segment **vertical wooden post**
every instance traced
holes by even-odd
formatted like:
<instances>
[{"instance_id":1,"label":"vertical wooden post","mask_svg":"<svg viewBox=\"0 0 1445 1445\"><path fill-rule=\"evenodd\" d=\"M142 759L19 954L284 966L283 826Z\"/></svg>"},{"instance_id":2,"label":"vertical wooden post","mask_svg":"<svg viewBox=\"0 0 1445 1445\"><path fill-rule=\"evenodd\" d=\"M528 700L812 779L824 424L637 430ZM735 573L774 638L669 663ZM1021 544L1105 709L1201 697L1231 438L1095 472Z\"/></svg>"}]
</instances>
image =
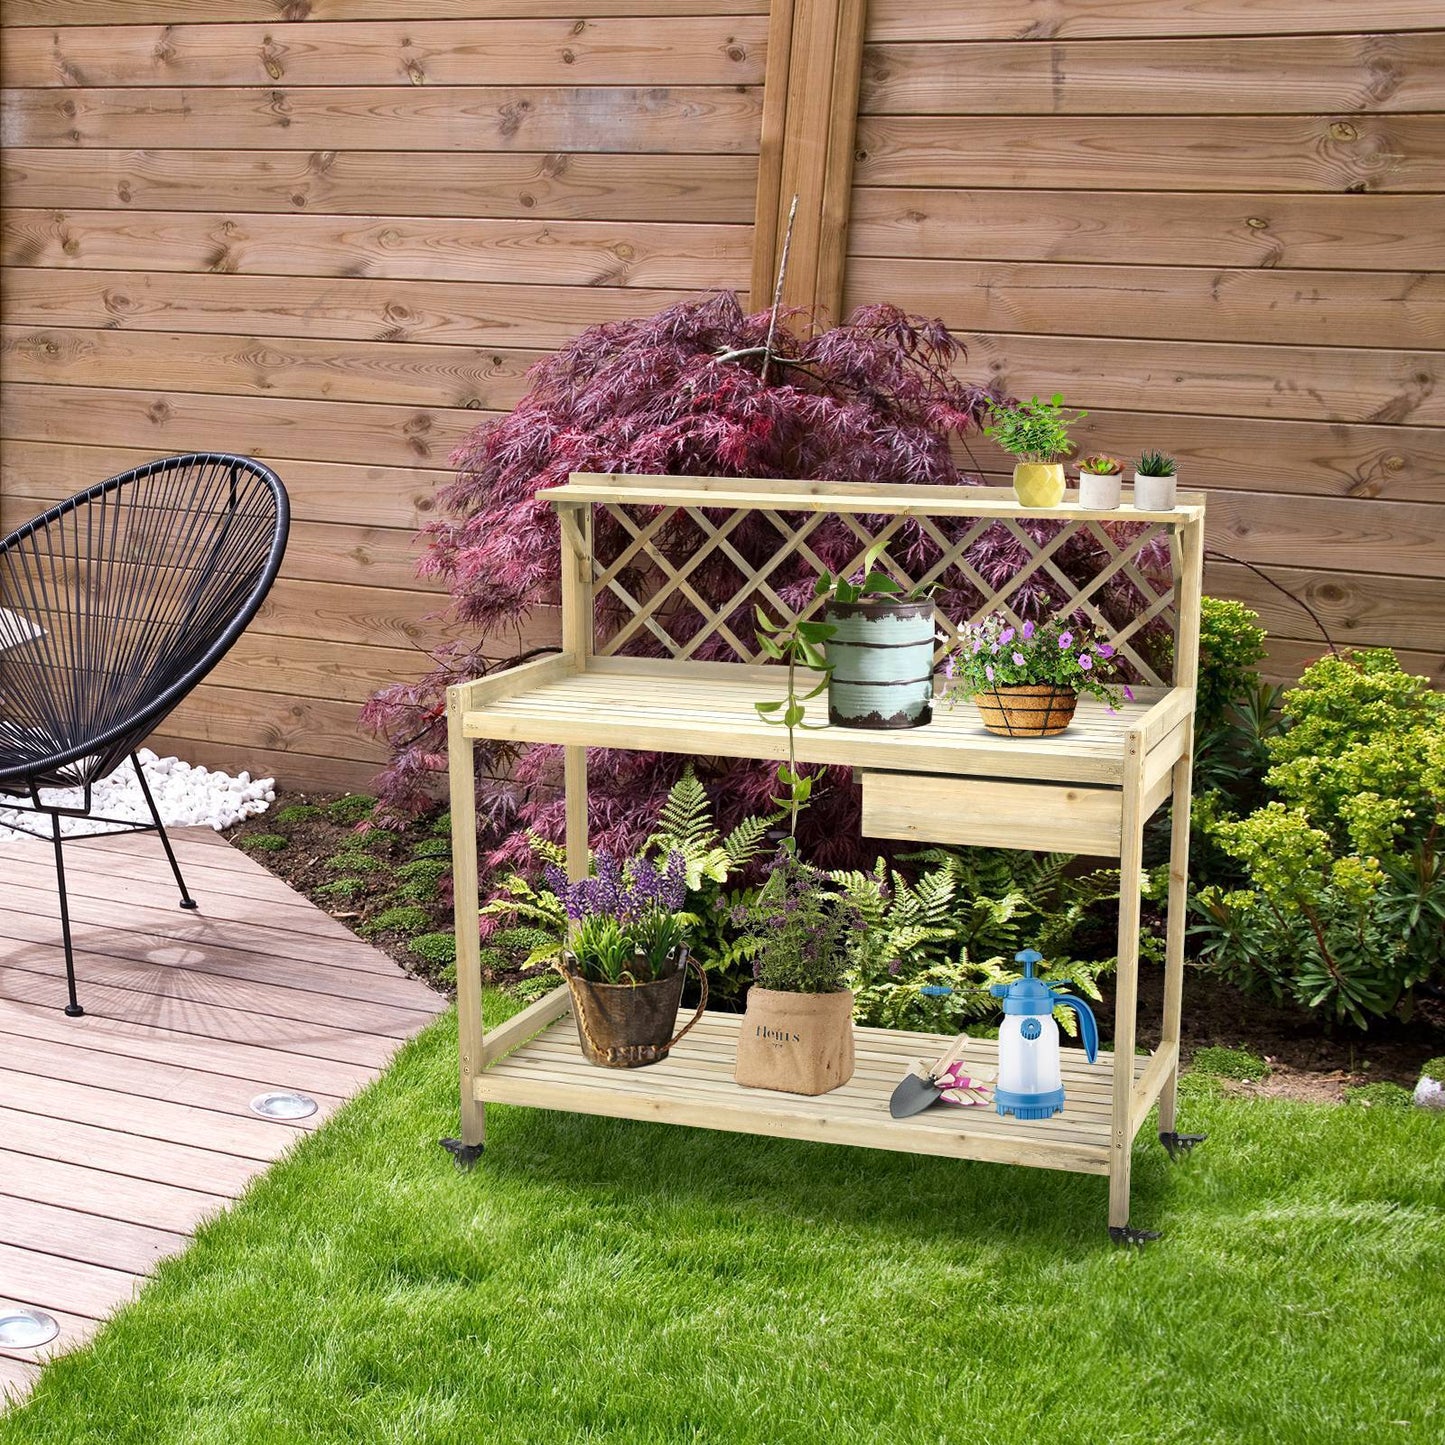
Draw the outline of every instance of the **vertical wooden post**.
<instances>
[{"instance_id":1,"label":"vertical wooden post","mask_svg":"<svg viewBox=\"0 0 1445 1445\"><path fill-rule=\"evenodd\" d=\"M562 534L561 601L563 652L575 657L579 671L585 671L594 643L593 596L592 514L590 506L563 505L558 511ZM587 876L589 851L587 761L585 746L568 746L564 748L565 843L568 875L575 880Z\"/></svg>"},{"instance_id":2,"label":"vertical wooden post","mask_svg":"<svg viewBox=\"0 0 1445 1445\"><path fill-rule=\"evenodd\" d=\"M1176 1046L1176 1061L1161 1089L1158 1108L1158 1127L1161 1134L1175 1132L1179 1070L1177 1052L1181 1029L1183 974L1188 897L1190 822L1195 714L1192 708L1185 730L1182 757L1173 765L1171 791L1171 828L1167 914L1165 979L1161 1047ZM1204 540L1203 518L1188 524L1181 540L1182 559L1173 684L1197 689Z\"/></svg>"},{"instance_id":3,"label":"vertical wooden post","mask_svg":"<svg viewBox=\"0 0 1445 1445\"><path fill-rule=\"evenodd\" d=\"M813 307L836 318L842 303L856 124L866 18L866 0L775 0L771 24L755 224L752 305L759 309L770 303L791 197L800 197L783 297L784 305Z\"/></svg>"},{"instance_id":4,"label":"vertical wooden post","mask_svg":"<svg viewBox=\"0 0 1445 1445\"><path fill-rule=\"evenodd\" d=\"M1112 1091L1108 1221L1110 1228L1127 1226L1129 1217L1132 1143L1131 1114L1136 1029L1139 940L1141 913L1141 872L1143 864L1143 734L1134 728L1126 733L1123 783L1114 1052Z\"/></svg>"},{"instance_id":5,"label":"vertical wooden post","mask_svg":"<svg viewBox=\"0 0 1445 1445\"><path fill-rule=\"evenodd\" d=\"M479 924L479 890L477 846L474 741L462 735L462 717L466 694L465 687L450 687L447 692L448 743L458 1012L461 1144L468 1147L484 1143L484 1108L475 1098L474 1082L482 1067L483 1033Z\"/></svg>"}]
</instances>

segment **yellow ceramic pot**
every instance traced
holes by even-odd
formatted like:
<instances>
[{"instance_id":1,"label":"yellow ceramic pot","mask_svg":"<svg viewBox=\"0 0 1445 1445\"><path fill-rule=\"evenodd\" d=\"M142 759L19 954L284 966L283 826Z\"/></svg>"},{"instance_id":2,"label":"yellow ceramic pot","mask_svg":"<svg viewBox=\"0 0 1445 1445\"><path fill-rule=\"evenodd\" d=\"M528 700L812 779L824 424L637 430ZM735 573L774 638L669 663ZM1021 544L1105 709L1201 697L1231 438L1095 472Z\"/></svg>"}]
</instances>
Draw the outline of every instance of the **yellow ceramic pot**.
<instances>
[{"instance_id":1,"label":"yellow ceramic pot","mask_svg":"<svg viewBox=\"0 0 1445 1445\"><path fill-rule=\"evenodd\" d=\"M1063 499L1066 488L1064 466L1059 463L1052 464L1021 462L1014 467L1013 484L1019 502L1025 507L1050 507L1058 505Z\"/></svg>"}]
</instances>

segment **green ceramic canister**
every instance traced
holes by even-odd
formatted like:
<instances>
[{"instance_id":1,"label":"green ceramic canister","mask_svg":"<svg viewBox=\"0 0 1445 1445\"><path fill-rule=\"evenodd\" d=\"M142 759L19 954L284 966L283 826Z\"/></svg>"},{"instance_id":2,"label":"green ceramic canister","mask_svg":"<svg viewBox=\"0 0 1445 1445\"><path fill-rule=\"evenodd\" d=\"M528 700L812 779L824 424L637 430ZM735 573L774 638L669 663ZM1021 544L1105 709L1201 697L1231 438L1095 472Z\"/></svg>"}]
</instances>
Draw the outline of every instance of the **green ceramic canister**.
<instances>
[{"instance_id":1,"label":"green ceramic canister","mask_svg":"<svg viewBox=\"0 0 1445 1445\"><path fill-rule=\"evenodd\" d=\"M830 602L825 620L837 630L825 646L832 667L828 692L830 722L838 726L872 729L900 729L920 726L931 722L933 695L934 609L930 601L907 602L864 600L853 603Z\"/></svg>"}]
</instances>

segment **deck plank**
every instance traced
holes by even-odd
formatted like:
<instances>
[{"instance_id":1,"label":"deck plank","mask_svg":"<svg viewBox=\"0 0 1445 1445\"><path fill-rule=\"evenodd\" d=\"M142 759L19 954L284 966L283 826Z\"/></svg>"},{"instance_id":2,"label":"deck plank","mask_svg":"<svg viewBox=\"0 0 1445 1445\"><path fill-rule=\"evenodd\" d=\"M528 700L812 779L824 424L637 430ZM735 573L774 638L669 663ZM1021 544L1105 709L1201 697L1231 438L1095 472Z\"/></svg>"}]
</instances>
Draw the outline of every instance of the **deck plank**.
<instances>
[{"instance_id":1,"label":"deck plank","mask_svg":"<svg viewBox=\"0 0 1445 1445\"><path fill-rule=\"evenodd\" d=\"M39 1351L0 1350L0 1407L29 1390L44 1359L82 1343L196 1228L380 1070L400 1044L446 1007L440 996L210 830L186 829L171 834L201 913L181 912L165 859L153 837L136 836L68 841L65 852L83 1018L64 1018L64 972L49 846L32 839L0 844L0 1300L44 1308L62 1324L59 1340ZM284 1087L315 1096L319 1114L294 1124L260 1120L247 1107L255 1094Z\"/></svg>"}]
</instances>

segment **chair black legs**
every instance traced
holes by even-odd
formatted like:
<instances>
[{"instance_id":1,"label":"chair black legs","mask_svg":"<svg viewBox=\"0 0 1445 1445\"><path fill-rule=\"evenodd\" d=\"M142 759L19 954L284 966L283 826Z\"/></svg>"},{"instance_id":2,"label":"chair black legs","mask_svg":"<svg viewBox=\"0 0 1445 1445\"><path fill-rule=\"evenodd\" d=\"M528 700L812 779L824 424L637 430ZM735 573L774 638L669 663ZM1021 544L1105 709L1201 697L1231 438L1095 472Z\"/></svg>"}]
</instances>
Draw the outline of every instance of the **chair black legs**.
<instances>
[{"instance_id":1,"label":"chair black legs","mask_svg":"<svg viewBox=\"0 0 1445 1445\"><path fill-rule=\"evenodd\" d=\"M69 1001L64 1010L68 1017L80 1017L85 1013L77 998L73 953L64 867L60 819L57 814L52 813L51 817L60 913L66 968Z\"/></svg>"},{"instance_id":2,"label":"chair black legs","mask_svg":"<svg viewBox=\"0 0 1445 1445\"><path fill-rule=\"evenodd\" d=\"M142 791L148 806L181 895L180 908L194 910L198 908L197 902L190 896L169 839L161 819L137 755L132 752L131 760Z\"/></svg>"}]
</instances>

